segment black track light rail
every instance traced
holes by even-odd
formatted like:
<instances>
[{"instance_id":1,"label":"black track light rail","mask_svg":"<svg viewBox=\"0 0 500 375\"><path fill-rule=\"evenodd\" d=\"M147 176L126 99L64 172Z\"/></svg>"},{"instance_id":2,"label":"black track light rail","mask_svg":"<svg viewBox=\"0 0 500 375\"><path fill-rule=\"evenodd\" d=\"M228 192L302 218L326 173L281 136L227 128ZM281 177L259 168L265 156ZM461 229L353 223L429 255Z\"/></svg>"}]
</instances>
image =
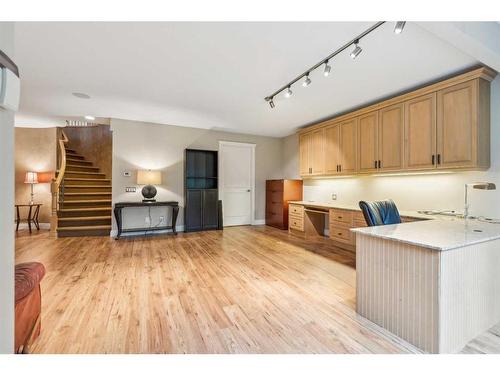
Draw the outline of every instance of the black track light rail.
<instances>
[{"instance_id":1,"label":"black track light rail","mask_svg":"<svg viewBox=\"0 0 500 375\"><path fill-rule=\"evenodd\" d=\"M311 72L327 62L334 57L352 45L359 43L360 39L364 37L385 23L387 21L379 21L351 40L335 51L324 59L319 62L291 81L264 99L268 102L271 101L274 97L297 82L303 78Z\"/></svg>"}]
</instances>

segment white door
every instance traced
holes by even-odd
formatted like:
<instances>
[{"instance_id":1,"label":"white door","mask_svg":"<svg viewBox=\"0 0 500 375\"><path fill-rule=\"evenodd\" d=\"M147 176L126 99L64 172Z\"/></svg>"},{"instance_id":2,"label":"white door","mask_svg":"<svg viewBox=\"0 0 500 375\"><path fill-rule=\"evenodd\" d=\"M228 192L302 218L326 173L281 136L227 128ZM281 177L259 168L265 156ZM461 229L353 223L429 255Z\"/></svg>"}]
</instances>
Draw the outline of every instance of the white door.
<instances>
[{"instance_id":1,"label":"white door","mask_svg":"<svg viewBox=\"0 0 500 375\"><path fill-rule=\"evenodd\" d=\"M248 225L253 223L254 215L255 165L255 144L251 144L219 141L220 181L220 196L222 200L224 226Z\"/></svg>"}]
</instances>

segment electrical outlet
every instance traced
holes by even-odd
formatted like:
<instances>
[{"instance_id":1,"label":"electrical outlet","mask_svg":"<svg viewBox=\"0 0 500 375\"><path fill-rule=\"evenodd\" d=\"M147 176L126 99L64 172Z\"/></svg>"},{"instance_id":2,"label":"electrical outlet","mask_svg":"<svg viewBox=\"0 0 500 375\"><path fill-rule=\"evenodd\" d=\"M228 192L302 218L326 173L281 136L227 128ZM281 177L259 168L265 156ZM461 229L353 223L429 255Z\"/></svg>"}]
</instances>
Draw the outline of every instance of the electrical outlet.
<instances>
[{"instance_id":1,"label":"electrical outlet","mask_svg":"<svg viewBox=\"0 0 500 375\"><path fill-rule=\"evenodd\" d=\"M162 223L164 222L165 218L164 216L160 216L159 218L159 222Z\"/></svg>"},{"instance_id":2,"label":"electrical outlet","mask_svg":"<svg viewBox=\"0 0 500 375\"><path fill-rule=\"evenodd\" d=\"M335 193L334 192L331 196L332 200L337 200L337 194Z\"/></svg>"},{"instance_id":3,"label":"electrical outlet","mask_svg":"<svg viewBox=\"0 0 500 375\"><path fill-rule=\"evenodd\" d=\"M136 187L126 187L125 190L127 192L136 192Z\"/></svg>"},{"instance_id":4,"label":"electrical outlet","mask_svg":"<svg viewBox=\"0 0 500 375\"><path fill-rule=\"evenodd\" d=\"M131 172L129 171L124 171L123 174L124 177L130 177L131 176Z\"/></svg>"}]
</instances>

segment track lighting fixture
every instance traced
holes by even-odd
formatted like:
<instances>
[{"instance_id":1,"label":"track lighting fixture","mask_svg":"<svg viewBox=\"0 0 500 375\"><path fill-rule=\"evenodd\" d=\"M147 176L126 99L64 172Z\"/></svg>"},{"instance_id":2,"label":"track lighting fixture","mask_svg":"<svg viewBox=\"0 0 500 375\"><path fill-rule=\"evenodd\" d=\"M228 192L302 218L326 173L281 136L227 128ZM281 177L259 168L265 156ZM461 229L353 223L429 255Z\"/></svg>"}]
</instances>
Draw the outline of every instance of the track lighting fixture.
<instances>
[{"instance_id":1,"label":"track lighting fixture","mask_svg":"<svg viewBox=\"0 0 500 375\"><path fill-rule=\"evenodd\" d=\"M359 40L357 40L353 43L355 44L355 49L350 53L350 57L353 59L354 59L362 52L362 48L357 44L359 44Z\"/></svg>"},{"instance_id":2,"label":"track lighting fixture","mask_svg":"<svg viewBox=\"0 0 500 375\"><path fill-rule=\"evenodd\" d=\"M309 73L307 73L305 77L305 79L302 84L303 87L306 87L310 85L311 81L311 79L309 77Z\"/></svg>"},{"instance_id":3,"label":"track lighting fixture","mask_svg":"<svg viewBox=\"0 0 500 375\"><path fill-rule=\"evenodd\" d=\"M394 32L396 34L401 34L405 26L406 21L397 21L395 25Z\"/></svg>"},{"instance_id":4,"label":"track lighting fixture","mask_svg":"<svg viewBox=\"0 0 500 375\"><path fill-rule=\"evenodd\" d=\"M385 23L385 21L381 21L376 23L353 39L346 43L328 56L282 87L264 99L269 103L271 108L275 107L273 99L277 95L283 92L286 99L288 98L293 94L291 88L292 85L303 79L302 86L307 88L311 83L309 76L310 73L324 65L323 73L325 77L329 75L331 71L331 66L328 64L331 59L351 46L355 46L354 50L350 53L350 57L354 59L362 52L362 48L358 45L361 39ZM395 34L399 34L403 31L406 21L397 21L394 30Z\"/></svg>"},{"instance_id":5,"label":"track lighting fixture","mask_svg":"<svg viewBox=\"0 0 500 375\"><path fill-rule=\"evenodd\" d=\"M325 63L324 71L323 73L326 78L330 73L331 71L331 67L328 63L328 60L326 60Z\"/></svg>"}]
</instances>

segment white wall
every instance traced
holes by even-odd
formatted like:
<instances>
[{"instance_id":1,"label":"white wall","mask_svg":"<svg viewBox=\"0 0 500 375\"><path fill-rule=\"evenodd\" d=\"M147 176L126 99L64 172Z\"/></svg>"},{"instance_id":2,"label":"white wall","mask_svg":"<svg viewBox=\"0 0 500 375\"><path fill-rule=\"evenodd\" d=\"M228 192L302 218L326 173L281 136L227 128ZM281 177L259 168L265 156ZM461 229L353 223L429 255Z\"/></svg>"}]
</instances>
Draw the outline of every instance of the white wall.
<instances>
[{"instance_id":1,"label":"white wall","mask_svg":"<svg viewBox=\"0 0 500 375\"><path fill-rule=\"evenodd\" d=\"M184 188L183 184L184 174L184 149L191 148L218 150L218 140L251 143L256 144L256 180L255 219L263 221L265 217L265 179L282 178L281 165L282 158L281 151L281 139L277 138L247 135L194 128L155 124L115 119L111 119L111 127L113 134L113 203L120 201L139 201L143 198L139 188L136 193L125 193L125 186L136 186L136 170L141 169L149 169L162 170L163 185L157 187L158 193L156 200L169 200L178 201L181 207L177 223L178 227L183 225ZM146 227L145 218L148 214L146 209L137 209L124 215L124 227ZM165 215L169 211L164 208L152 208L152 219L153 225L158 224L160 215ZM123 177L123 171L132 171L132 177ZM112 229L116 229L114 221Z\"/></svg>"},{"instance_id":2,"label":"white wall","mask_svg":"<svg viewBox=\"0 0 500 375\"><path fill-rule=\"evenodd\" d=\"M0 224L0 353L12 353L14 349L14 228L13 224L14 220L14 112L0 109ZM0 22L0 49L14 60L14 27L13 23Z\"/></svg>"},{"instance_id":3,"label":"white wall","mask_svg":"<svg viewBox=\"0 0 500 375\"><path fill-rule=\"evenodd\" d=\"M487 181L497 183L497 191L483 191L475 190L470 194L471 215L482 215L500 218L500 76L492 82L491 89L491 166L488 171L480 172L463 172L440 174L431 174L400 176L375 176L327 179L309 179L304 181L304 200L331 201L331 194L336 192L338 204L357 205L359 200L375 200L387 198L392 198L401 210L434 209L453 209L463 211L464 183L479 181ZM285 178L298 178L298 138L295 134L283 139L283 151Z\"/></svg>"}]
</instances>

